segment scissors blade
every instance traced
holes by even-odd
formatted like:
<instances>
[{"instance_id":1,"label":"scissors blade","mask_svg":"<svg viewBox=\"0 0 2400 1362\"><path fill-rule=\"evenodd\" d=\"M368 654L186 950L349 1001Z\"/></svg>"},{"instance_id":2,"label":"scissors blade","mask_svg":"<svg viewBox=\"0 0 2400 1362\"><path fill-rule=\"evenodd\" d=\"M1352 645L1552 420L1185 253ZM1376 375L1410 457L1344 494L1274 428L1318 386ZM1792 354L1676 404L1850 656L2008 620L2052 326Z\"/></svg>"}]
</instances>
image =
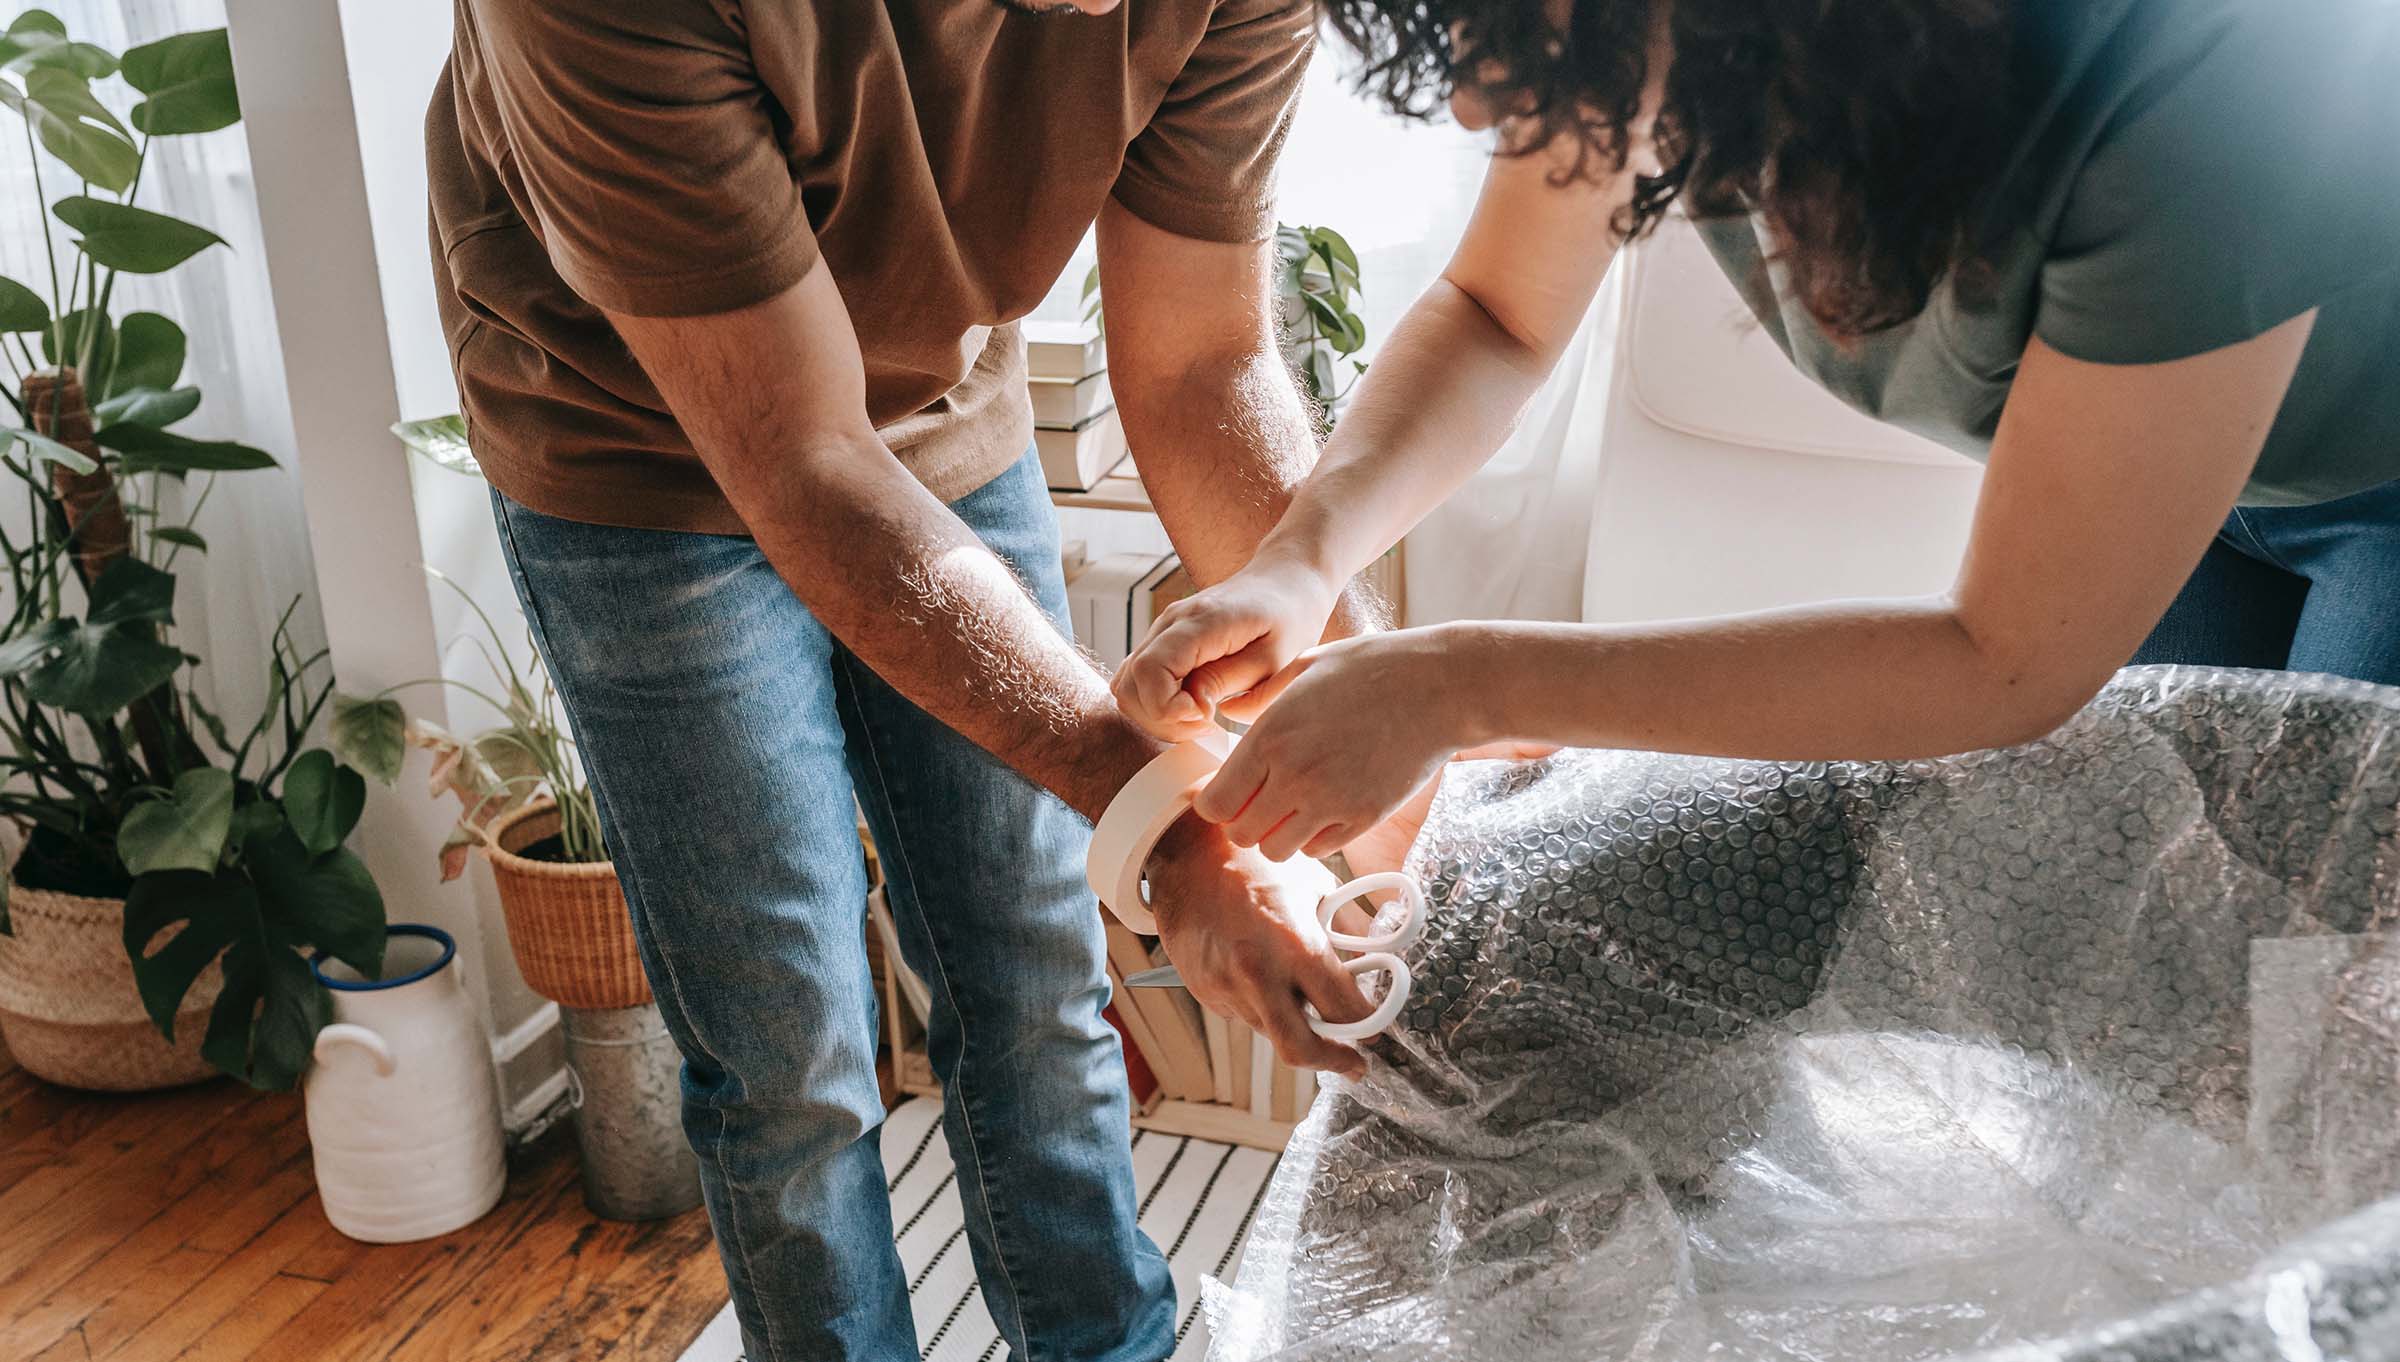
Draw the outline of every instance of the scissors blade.
<instances>
[{"instance_id":1,"label":"scissors blade","mask_svg":"<svg viewBox=\"0 0 2400 1362\"><path fill-rule=\"evenodd\" d=\"M1175 966L1170 965L1138 972L1125 978L1124 982L1130 987L1182 987L1183 981L1179 971Z\"/></svg>"}]
</instances>

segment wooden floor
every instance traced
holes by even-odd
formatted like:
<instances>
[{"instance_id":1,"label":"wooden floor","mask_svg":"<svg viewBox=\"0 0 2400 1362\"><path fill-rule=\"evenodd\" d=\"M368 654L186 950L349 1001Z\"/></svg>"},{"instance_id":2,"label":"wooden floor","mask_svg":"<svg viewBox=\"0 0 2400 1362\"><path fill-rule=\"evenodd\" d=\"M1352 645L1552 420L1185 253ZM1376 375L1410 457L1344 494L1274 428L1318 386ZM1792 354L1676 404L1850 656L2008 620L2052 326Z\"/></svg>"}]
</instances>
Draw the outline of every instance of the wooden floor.
<instances>
[{"instance_id":1,"label":"wooden floor","mask_svg":"<svg viewBox=\"0 0 2400 1362\"><path fill-rule=\"evenodd\" d=\"M368 1246L345 1239L327 1224L315 1197L298 1097L256 1094L226 1079L167 1093L117 1097L67 1092L33 1079L0 1055L0 1360L82 1359L333 1362L349 1359L609 1359L613 1362L672 1362L726 1301L726 1287L702 1211L645 1226L598 1221L583 1208L571 1138L563 1126L513 1161L505 1200L473 1227L414 1245Z\"/></svg>"}]
</instances>

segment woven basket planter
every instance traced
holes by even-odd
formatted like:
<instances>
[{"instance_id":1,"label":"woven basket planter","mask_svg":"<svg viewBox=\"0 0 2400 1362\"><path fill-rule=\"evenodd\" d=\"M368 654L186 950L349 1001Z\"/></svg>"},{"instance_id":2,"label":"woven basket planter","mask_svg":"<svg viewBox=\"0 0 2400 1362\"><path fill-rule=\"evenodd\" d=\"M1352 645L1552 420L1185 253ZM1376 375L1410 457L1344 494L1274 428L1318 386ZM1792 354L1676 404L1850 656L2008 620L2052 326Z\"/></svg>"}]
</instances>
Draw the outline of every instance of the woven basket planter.
<instances>
[{"instance_id":1,"label":"woven basket planter","mask_svg":"<svg viewBox=\"0 0 2400 1362\"><path fill-rule=\"evenodd\" d=\"M177 1016L173 1045L160 1036L143 1007L123 941L124 902L11 886L10 911L15 935L0 938L0 1037L18 1064L41 1079L72 1088L109 1091L136 1091L178 1086L214 1077L217 1070L200 1056L210 1008L223 986L219 965L212 962L196 979Z\"/></svg>"},{"instance_id":2,"label":"woven basket planter","mask_svg":"<svg viewBox=\"0 0 2400 1362\"><path fill-rule=\"evenodd\" d=\"M513 956L531 990L564 1006L583 1009L618 1009L647 1005L653 998L641 966L626 902L612 863L566 863L529 859L518 853L559 832L560 818L555 805L545 799L505 817L492 830L487 852L499 889Z\"/></svg>"}]
</instances>

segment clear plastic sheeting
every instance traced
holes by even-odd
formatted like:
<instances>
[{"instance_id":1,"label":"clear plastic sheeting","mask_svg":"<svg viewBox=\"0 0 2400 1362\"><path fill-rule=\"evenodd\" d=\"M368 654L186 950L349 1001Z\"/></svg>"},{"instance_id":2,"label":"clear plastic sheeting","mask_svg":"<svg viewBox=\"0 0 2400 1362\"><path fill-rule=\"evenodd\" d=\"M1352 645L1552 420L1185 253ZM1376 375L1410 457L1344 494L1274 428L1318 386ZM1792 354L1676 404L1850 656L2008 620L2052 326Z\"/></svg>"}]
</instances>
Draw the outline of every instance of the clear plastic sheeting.
<instances>
[{"instance_id":1,"label":"clear plastic sheeting","mask_svg":"<svg viewBox=\"0 0 2400 1362\"><path fill-rule=\"evenodd\" d=\"M1330 1087L1293 1140L1232 1287L1210 1286L1216 1361L1711 1359L2282 1359L2399 1358L2400 1067L2400 692L2314 676L2136 668L2049 739L2017 749L1912 763L1765 764L1601 751L1454 770L1411 858L1433 905L1409 1004L1360 1083Z\"/></svg>"}]
</instances>

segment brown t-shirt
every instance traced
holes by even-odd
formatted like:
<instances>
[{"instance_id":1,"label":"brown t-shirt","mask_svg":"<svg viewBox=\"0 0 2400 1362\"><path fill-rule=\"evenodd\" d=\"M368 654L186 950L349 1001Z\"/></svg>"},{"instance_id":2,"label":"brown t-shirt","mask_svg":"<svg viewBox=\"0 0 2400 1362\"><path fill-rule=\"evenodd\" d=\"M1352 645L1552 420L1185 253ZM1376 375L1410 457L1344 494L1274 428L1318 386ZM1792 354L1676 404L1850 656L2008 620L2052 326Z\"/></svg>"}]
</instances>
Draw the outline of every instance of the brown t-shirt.
<instances>
[{"instance_id":1,"label":"brown t-shirt","mask_svg":"<svg viewBox=\"0 0 2400 1362\"><path fill-rule=\"evenodd\" d=\"M906 466L938 497L955 500L1010 466L1031 440L1017 320L1045 296L1107 197L1166 231L1210 241L1260 241L1272 231L1272 172L1313 44L1311 0L1133 0L1107 16L1032 13L981 0L457 0L454 50L427 115L436 286L473 446L493 484L525 505L563 518L633 527L744 532L657 392L600 311L665 317L729 311L779 294L823 258L844 298L862 349L870 417Z\"/></svg>"}]
</instances>

